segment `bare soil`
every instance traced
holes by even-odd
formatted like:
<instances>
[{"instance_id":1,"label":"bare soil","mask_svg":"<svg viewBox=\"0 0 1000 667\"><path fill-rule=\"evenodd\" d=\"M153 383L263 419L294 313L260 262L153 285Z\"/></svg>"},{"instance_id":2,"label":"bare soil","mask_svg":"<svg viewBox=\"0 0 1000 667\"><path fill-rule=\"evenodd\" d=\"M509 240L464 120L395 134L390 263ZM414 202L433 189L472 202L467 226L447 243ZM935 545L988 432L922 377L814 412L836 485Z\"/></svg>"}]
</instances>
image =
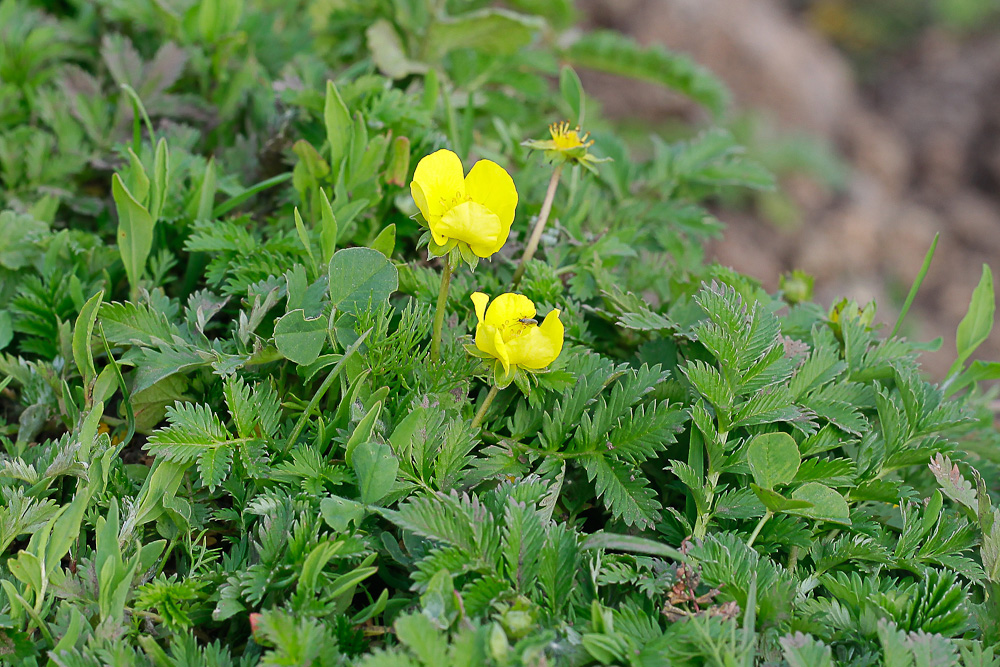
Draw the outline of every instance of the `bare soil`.
<instances>
[{"instance_id":1,"label":"bare soil","mask_svg":"<svg viewBox=\"0 0 1000 667\"><path fill-rule=\"evenodd\" d=\"M716 259L760 279L774 290L780 273L797 267L816 276L817 296L824 303L845 295L862 302L877 300L880 321L891 324L936 232L942 233L937 253L908 321L908 334L921 339L945 338L941 351L928 355L925 364L931 375L943 376L954 356L954 335L985 262L1000 270L1000 34L987 34L960 40L943 32L929 31L900 57L884 65L861 87L846 58L821 36L811 31L779 0L585 0L580 3L593 26L620 29L646 44L657 43L689 55L714 71L732 88L738 109L764 110L782 132L808 132L829 142L852 168L844 189L836 193L796 176L782 184L802 212L801 224L780 228L749 212L721 212L729 227L724 239L711 249ZM617 78L585 73L584 83L609 115L657 122L676 116L698 119L700 110L662 89ZM1000 334L994 334L977 356L1000 360Z\"/></svg>"}]
</instances>

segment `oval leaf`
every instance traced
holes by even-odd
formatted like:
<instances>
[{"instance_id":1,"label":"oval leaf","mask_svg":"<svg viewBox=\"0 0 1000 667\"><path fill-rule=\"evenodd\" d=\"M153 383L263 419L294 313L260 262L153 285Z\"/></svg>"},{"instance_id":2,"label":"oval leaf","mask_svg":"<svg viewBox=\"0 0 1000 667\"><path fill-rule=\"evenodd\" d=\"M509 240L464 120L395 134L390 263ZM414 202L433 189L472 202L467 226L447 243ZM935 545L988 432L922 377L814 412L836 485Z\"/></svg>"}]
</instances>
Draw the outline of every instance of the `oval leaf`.
<instances>
[{"instance_id":1,"label":"oval leaf","mask_svg":"<svg viewBox=\"0 0 1000 667\"><path fill-rule=\"evenodd\" d=\"M763 488L751 482L751 489L768 510L774 513L784 512L811 507L811 503L803 500L790 500L778 493L769 489Z\"/></svg>"},{"instance_id":2,"label":"oval leaf","mask_svg":"<svg viewBox=\"0 0 1000 667\"><path fill-rule=\"evenodd\" d=\"M988 338L994 324L995 298L992 273L988 265L984 264L981 279L973 293L968 310L957 328L956 345L958 359L955 364L960 368L961 364Z\"/></svg>"},{"instance_id":3,"label":"oval leaf","mask_svg":"<svg viewBox=\"0 0 1000 667\"><path fill-rule=\"evenodd\" d=\"M525 15L498 8L489 8L472 12L456 17L442 18L434 21L429 28L426 40L430 58L437 60L455 49L470 48L494 54L510 54L529 44L536 34L542 31L545 26L544 20L534 16Z\"/></svg>"},{"instance_id":4,"label":"oval leaf","mask_svg":"<svg viewBox=\"0 0 1000 667\"><path fill-rule=\"evenodd\" d=\"M329 271L330 298L333 305L339 310L351 313L386 300L398 288L398 273L396 268L380 251L369 248L358 247L342 249L336 252L330 260Z\"/></svg>"},{"instance_id":5,"label":"oval leaf","mask_svg":"<svg viewBox=\"0 0 1000 667\"><path fill-rule=\"evenodd\" d=\"M376 503L389 493L395 483L399 464L390 446L384 444L367 441L357 446L354 452L352 463L357 477L360 493L360 501L366 505Z\"/></svg>"},{"instance_id":6,"label":"oval leaf","mask_svg":"<svg viewBox=\"0 0 1000 667\"><path fill-rule=\"evenodd\" d=\"M307 319L302 308L287 313L276 322L274 336L275 344L279 352L286 358L299 365L307 365L313 363L318 358L327 336L327 330L326 319L322 317Z\"/></svg>"},{"instance_id":7,"label":"oval leaf","mask_svg":"<svg viewBox=\"0 0 1000 667\"><path fill-rule=\"evenodd\" d=\"M751 440L747 449L747 457L755 482L761 487L770 489L777 485L786 484L792 482L798 470L801 459L797 445L791 436L786 433L769 433L756 436Z\"/></svg>"},{"instance_id":8,"label":"oval leaf","mask_svg":"<svg viewBox=\"0 0 1000 667\"><path fill-rule=\"evenodd\" d=\"M147 209L133 196L117 173L112 176L112 192L119 218L118 233L118 247L131 287L136 288L144 270L148 256L152 248L153 232L155 221Z\"/></svg>"},{"instance_id":9,"label":"oval leaf","mask_svg":"<svg viewBox=\"0 0 1000 667\"><path fill-rule=\"evenodd\" d=\"M0 350L4 349L13 339L13 319L9 311L5 310L0 310Z\"/></svg>"},{"instance_id":10,"label":"oval leaf","mask_svg":"<svg viewBox=\"0 0 1000 667\"><path fill-rule=\"evenodd\" d=\"M847 525L851 524L848 504L841 494L829 487L817 482L812 482L804 485L795 490L792 495L793 499L805 501L812 503L812 507L800 509L787 510L789 513L820 520Z\"/></svg>"},{"instance_id":11,"label":"oval leaf","mask_svg":"<svg viewBox=\"0 0 1000 667\"><path fill-rule=\"evenodd\" d=\"M560 72L560 91L563 98L571 108L576 118L576 124L582 126L585 119L585 99L582 84L578 75L570 66L564 65Z\"/></svg>"},{"instance_id":12,"label":"oval leaf","mask_svg":"<svg viewBox=\"0 0 1000 667\"><path fill-rule=\"evenodd\" d=\"M320 501L320 513L326 523L337 532L347 532L350 522L360 523L365 515L365 510L363 505L352 500L336 496L331 496Z\"/></svg>"},{"instance_id":13,"label":"oval leaf","mask_svg":"<svg viewBox=\"0 0 1000 667\"><path fill-rule=\"evenodd\" d=\"M72 348L75 363L87 387L96 379L96 372L91 345L91 341L95 324L104 294L104 290L100 290L85 303L76 321L73 333Z\"/></svg>"}]
</instances>

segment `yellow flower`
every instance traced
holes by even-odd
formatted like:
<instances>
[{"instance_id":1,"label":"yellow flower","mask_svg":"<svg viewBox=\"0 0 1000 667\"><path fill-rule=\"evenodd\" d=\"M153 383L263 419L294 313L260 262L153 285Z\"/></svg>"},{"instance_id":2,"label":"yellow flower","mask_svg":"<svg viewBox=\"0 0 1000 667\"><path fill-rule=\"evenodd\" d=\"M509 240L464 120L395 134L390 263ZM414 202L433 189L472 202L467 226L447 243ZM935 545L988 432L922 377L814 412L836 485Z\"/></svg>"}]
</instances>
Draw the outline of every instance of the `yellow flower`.
<instances>
[{"instance_id":1,"label":"yellow flower","mask_svg":"<svg viewBox=\"0 0 1000 667\"><path fill-rule=\"evenodd\" d=\"M555 162L567 162L578 164L591 171L596 173L595 164L609 160L609 158L599 159L589 153L589 149L595 142L589 139L589 133L584 133L579 126L572 129L568 122L560 122L549 126L550 139L540 140L529 140L522 143L525 147L543 151L546 159Z\"/></svg>"},{"instance_id":2,"label":"yellow flower","mask_svg":"<svg viewBox=\"0 0 1000 667\"><path fill-rule=\"evenodd\" d=\"M442 149L421 159L416 168L411 186L411 193L414 201L426 220L435 244L444 248L452 241L467 244L475 255L482 258L490 257L501 249L508 238L518 198L516 188L509 174L497 164L488 160L479 160L465 177L460 158L451 151Z\"/></svg>"},{"instance_id":3,"label":"yellow flower","mask_svg":"<svg viewBox=\"0 0 1000 667\"><path fill-rule=\"evenodd\" d=\"M559 318L560 310L551 310L540 325L534 319L536 312L534 303L524 295L509 293L498 296L487 309L489 298L485 293L477 292L472 295L478 320L475 339L476 347L482 352L499 360L503 366L505 372L509 372L511 367L517 367L534 370L542 369L551 364L560 355L564 338L564 327Z\"/></svg>"},{"instance_id":4,"label":"yellow flower","mask_svg":"<svg viewBox=\"0 0 1000 667\"><path fill-rule=\"evenodd\" d=\"M590 134L584 133L582 137L580 136L581 128L577 127L571 130L569 123L565 121L561 123L550 125L549 130L553 147L558 150L566 151L582 147L586 148L594 144L593 140L588 140Z\"/></svg>"}]
</instances>

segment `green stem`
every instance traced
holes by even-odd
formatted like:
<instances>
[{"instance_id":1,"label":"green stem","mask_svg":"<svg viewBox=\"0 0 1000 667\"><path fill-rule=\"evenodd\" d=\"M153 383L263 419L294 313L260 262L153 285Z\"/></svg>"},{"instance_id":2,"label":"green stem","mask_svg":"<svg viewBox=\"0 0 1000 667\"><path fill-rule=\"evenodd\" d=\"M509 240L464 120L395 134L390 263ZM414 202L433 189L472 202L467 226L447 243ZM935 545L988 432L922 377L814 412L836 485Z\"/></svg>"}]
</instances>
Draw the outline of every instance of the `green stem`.
<instances>
[{"instance_id":1,"label":"green stem","mask_svg":"<svg viewBox=\"0 0 1000 667\"><path fill-rule=\"evenodd\" d=\"M282 448L281 453L287 452L297 441L305 427L310 417L322 398L342 371L345 364L363 343L371 332L371 328L363 334L349 347L345 351L343 355L328 375L308 404L294 427L292 432Z\"/></svg>"},{"instance_id":2,"label":"green stem","mask_svg":"<svg viewBox=\"0 0 1000 667\"><path fill-rule=\"evenodd\" d=\"M789 551L789 555L788 559L787 568L790 573L794 574L797 564L798 559L799 551L797 546L792 546Z\"/></svg>"},{"instance_id":3,"label":"green stem","mask_svg":"<svg viewBox=\"0 0 1000 667\"><path fill-rule=\"evenodd\" d=\"M472 423L472 428L478 428L481 424L489 407L498 393L499 390L497 386L492 386L489 392L474 417Z\"/></svg>"},{"instance_id":4,"label":"green stem","mask_svg":"<svg viewBox=\"0 0 1000 667\"><path fill-rule=\"evenodd\" d=\"M758 536L764 525L773 515L773 511L767 510L756 526L753 532L747 542L747 547L751 547Z\"/></svg>"},{"instance_id":5,"label":"green stem","mask_svg":"<svg viewBox=\"0 0 1000 667\"><path fill-rule=\"evenodd\" d=\"M163 555L160 560L160 564L157 570L156 577L162 574L164 569L175 546L175 540L171 539L168 544Z\"/></svg>"},{"instance_id":6,"label":"green stem","mask_svg":"<svg viewBox=\"0 0 1000 667\"><path fill-rule=\"evenodd\" d=\"M517 287L526 269L526 265L533 257L538 247L541 237L550 214L562 169L561 163L554 170L550 179L543 204L530 238L512 280L512 289Z\"/></svg>"},{"instance_id":7,"label":"green stem","mask_svg":"<svg viewBox=\"0 0 1000 667\"><path fill-rule=\"evenodd\" d=\"M434 364L439 360L442 334L452 273L452 268L449 255L444 256L444 264L435 315L430 354L431 360Z\"/></svg>"},{"instance_id":8,"label":"green stem","mask_svg":"<svg viewBox=\"0 0 1000 667\"><path fill-rule=\"evenodd\" d=\"M694 471L699 479L704 479L704 444L701 433L696 425L692 424L689 439L688 464ZM703 522L697 507L694 491L688 488L685 492L685 511L689 522L695 525L695 537L700 539L704 536L700 534Z\"/></svg>"}]
</instances>

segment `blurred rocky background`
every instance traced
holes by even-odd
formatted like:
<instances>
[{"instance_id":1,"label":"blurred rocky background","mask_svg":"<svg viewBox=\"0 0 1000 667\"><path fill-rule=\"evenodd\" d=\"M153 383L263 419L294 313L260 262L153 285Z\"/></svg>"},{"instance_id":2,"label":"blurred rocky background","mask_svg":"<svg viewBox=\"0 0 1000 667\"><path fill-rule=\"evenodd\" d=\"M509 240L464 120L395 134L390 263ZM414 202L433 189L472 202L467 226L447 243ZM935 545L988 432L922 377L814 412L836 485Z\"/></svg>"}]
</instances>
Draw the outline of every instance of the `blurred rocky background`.
<instances>
[{"instance_id":1,"label":"blurred rocky background","mask_svg":"<svg viewBox=\"0 0 1000 667\"><path fill-rule=\"evenodd\" d=\"M712 250L718 260L760 278L773 291L781 273L798 268L815 275L817 296L824 304L844 295L863 303L875 298L880 321L892 324L936 232L942 233L936 256L907 323L906 334L919 339L945 338L940 351L927 357L927 372L941 378L954 358L954 334L985 263L1000 271L1000 20L1000 0L578 0L592 27L621 29L645 44L659 43L693 57L727 82L734 96L733 126L754 153L781 176L782 192L718 211L729 229ZM695 116L701 111L656 87L585 73L584 84L612 117L669 128L671 119ZM995 334L978 356L1000 360L1000 335Z\"/></svg>"}]
</instances>

